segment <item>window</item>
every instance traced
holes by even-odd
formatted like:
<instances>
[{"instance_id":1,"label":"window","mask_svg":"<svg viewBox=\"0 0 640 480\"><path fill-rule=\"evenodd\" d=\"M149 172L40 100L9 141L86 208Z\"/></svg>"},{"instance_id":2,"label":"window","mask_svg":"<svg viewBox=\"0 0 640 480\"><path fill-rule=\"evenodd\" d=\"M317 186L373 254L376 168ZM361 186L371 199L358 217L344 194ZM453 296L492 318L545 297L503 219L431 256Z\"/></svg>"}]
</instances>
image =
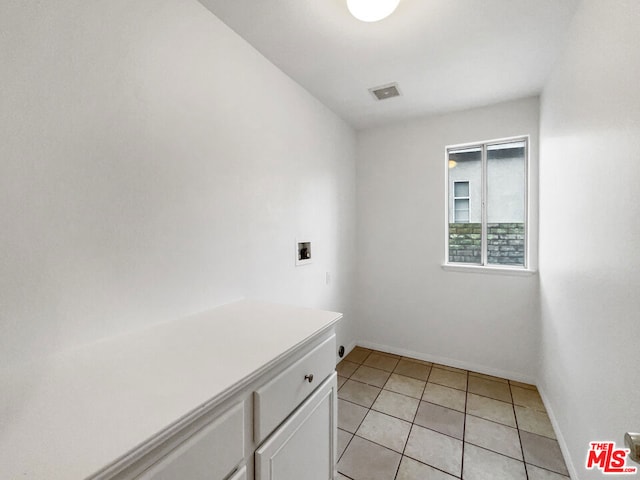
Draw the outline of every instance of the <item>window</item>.
<instances>
[{"instance_id":1,"label":"window","mask_svg":"<svg viewBox=\"0 0 640 480\"><path fill-rule=\"evenodd\" d=\"M464 182L454 182L454 223L469 223L469 181Z\"/></svg>"},{"instance_id":2,"label":"window","mask_svg":"<svg viewBox=\"0 0 640 480\"><path fill-rule=\"evenodd\" d=\"M499 140L470 145L447 147L447 230L446 263L450 265L467 265L491 267L527 268L528 247L527 208L528 199L527 182L528 160L528 137L513 139Z\"/></svg>"}]
</instances>

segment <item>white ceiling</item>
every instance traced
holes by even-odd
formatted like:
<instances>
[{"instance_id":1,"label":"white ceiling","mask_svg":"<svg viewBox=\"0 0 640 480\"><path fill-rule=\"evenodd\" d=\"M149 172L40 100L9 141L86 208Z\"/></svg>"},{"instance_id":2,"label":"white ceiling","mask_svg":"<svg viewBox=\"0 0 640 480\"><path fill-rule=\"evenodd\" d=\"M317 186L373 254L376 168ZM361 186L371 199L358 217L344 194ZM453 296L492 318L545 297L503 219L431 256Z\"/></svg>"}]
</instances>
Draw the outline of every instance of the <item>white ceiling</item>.
<instances>
[{"instance_id":1,"label":"white ceiling","mask_svg":"<svg viewBox=\"0 0 640 480\"><path fill-rule=\"evenodd\" d=\"M580 0L402 0L394 15L375 23L362 23L348 13L345 0L199 0L211 11L276 65L354 127L365 128L415 116L458 110L538 94L562 46L565 32ZM398 81L402 96L376 102L368 88Z\"/></svg>"}]
</instances>

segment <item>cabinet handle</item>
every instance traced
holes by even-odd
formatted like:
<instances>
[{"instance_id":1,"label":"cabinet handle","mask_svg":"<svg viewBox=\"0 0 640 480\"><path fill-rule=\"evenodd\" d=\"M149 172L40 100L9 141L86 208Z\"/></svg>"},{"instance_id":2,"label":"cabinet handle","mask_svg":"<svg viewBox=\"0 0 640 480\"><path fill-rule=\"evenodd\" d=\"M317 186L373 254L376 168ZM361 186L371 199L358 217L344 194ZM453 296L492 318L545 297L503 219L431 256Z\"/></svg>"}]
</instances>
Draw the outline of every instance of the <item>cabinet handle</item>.
<instances>
[{"instance_id":1,"label":"cabinet handle","mask_svg":"<svg viewBox=\"0 0 640 480\"><path fill-rule=\"evenodd\" d=\"M305 380L308 380L309 384L310 383L312 382L314 377L313 374L309 374L304 376Z\"/></svg>"}]
</instances>

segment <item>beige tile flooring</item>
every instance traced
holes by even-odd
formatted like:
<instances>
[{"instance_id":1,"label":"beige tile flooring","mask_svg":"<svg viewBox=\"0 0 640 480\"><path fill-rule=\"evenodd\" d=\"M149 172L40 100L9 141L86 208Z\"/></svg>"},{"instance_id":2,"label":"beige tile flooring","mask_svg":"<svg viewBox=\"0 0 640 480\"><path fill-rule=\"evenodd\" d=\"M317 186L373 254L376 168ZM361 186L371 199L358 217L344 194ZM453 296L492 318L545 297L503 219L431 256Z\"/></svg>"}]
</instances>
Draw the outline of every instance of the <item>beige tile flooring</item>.
<instances>
[{"instance_id":1,"label":"beige tile flooring","mask_svg":"<svg viewBox=\"0 0 640 480\"><path fill-rule=\"evenodd\" d=\"M536 387L464 370L357 347L336 366L339 375L338 406L338 479L369 480L451 480L458 477L467 480L567 480L568 473L550 422Z\"/></svg>"}]
</instances>

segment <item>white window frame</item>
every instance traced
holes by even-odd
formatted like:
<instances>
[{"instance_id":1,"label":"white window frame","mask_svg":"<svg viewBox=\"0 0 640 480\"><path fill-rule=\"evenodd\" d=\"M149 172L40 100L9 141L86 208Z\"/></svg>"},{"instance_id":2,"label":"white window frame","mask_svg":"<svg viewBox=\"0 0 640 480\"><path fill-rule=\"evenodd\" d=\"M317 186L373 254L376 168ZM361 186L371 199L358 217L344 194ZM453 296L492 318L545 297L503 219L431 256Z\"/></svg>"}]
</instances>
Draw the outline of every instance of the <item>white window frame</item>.
<instances>
[{"instance_id":1,"label":"white window frame","mask_svg":"<svg viewBox=\"0 0 640 480\"><path fill-rule=\"evenodd\" d=\"M453 201L453 213L454 223L469 223L471 208L470 195L470 191L471 186L470 181L458 181L453 183L454 192ZM456 207L456 200L466 200L468 201L467 220L466 222L458 222L456 215L457 210ZM461 196L459 197L455 196L455 185L459 183L467 183L468 195L466 196Z\"/></svg>"},{"instance_id":2,"label":"white window frame","mask_svg":"<svg viewBox=\"0 0 640 480\"><path fill-rule=\"evenodd\" d=\"M529 135L517 136L459 144L445 146L445 210L445 225L444 234L445 240L444 261L441 267L446 271L502 274L513 275L531 275L537 272L531 268L532 263L531 240L531 211L530 207L532 191L530 182L531 176L531 148ZM525 213L524 226L525 246L524 265L520 266L488 264L487 259L488 255L487 248L487 211L486 207L487 189L487 148L493 145L518 141L525 142L525 196L524 205ZM481 242L481 264L471 264L449 261L449 218L455 218L455 201L450 203L449 159L450 151L458 150L477 148L481 150L481 179L482 183L481 216L482 235ZM453 215L450 216L450 208L454 208Z\"/></svg>"}]
</instances>

